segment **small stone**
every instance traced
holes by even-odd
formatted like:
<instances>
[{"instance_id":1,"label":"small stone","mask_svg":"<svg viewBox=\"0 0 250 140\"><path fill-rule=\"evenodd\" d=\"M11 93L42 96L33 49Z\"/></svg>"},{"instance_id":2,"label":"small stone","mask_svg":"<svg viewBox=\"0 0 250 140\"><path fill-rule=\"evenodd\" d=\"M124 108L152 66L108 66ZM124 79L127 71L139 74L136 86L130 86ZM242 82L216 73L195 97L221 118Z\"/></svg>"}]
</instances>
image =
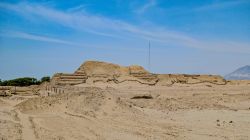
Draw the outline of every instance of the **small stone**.
<instances>
[{"instance_id":1,"label":"small stone","mask_svg":"<svg viewBox=\"0 0 250 140\"><path fill-rule=\"evenodd\" d=\"M229 121L229 123L233 123L233 121Z\"/></svg>"}]
</instances>

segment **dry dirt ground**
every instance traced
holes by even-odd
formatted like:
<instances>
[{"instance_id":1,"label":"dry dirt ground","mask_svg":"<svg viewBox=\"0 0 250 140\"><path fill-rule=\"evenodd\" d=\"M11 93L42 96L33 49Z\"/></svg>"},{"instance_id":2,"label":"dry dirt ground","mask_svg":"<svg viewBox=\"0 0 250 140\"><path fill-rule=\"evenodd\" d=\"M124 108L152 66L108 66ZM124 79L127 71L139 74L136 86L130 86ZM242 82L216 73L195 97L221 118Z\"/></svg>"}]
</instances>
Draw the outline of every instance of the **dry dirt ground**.
<instances>
[{"instance_id":1,"label":"dry dirt ground","mask_svg":"<svg viewBox=\"0 0 250 140\"><path fill-rule=\"evenodd\" d=\"M224 85L202 84L191 85L181 84L175 84L169 87L157 86L150 86L124 83L123 85L105 85L101 84L89 85L80 85L72 87L63 93L49 96L22 96L14 95L10 97L4 97L0 98L0 140L15 140L19 139L28 140L128 140L195 140L250 140L250 84L238 85Z\"/></svg>"}]
</instances>

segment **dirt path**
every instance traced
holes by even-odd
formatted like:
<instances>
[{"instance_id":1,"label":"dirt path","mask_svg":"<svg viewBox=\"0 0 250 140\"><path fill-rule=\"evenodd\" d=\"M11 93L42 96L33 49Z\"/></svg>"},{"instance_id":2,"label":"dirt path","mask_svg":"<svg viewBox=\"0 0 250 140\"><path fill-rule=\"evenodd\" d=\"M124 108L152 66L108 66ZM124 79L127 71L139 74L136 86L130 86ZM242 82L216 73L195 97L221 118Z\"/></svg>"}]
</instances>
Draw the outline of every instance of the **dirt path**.
<instances>
[{"instance_id":1,"label":"dirt path","mask_svg":"<svg viewBox=\"0 0 250 140\"><path fill-rule=\"evenodd\" d=\"M36 140L36 138L34 134L34 128L33 130L32 125L29 119L30 117L29 115L21 113L20 111L17 111L19 119L20 119L20 123L22 126L22 135L24 140Z\"/></svg>"}]
</instances>

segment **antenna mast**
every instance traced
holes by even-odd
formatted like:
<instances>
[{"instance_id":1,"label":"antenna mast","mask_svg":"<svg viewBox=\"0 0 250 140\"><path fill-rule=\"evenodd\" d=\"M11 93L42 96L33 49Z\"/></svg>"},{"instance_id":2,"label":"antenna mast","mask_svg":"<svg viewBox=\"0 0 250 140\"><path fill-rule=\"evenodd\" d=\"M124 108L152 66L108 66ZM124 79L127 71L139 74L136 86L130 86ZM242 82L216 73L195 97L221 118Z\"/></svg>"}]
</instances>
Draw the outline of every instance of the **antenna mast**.
<instances>
[{"instance_id":1,"label":"antenna mast","mask_svg":"<svg viewBox=\"0 0 250 140\"><path fill-rule=\"evenodd\" d=\"M151 70L151 45L149 40L149 43L148 50L149 48L148 53L148 66L150 72Z\"/></svg>"}]
</instances>

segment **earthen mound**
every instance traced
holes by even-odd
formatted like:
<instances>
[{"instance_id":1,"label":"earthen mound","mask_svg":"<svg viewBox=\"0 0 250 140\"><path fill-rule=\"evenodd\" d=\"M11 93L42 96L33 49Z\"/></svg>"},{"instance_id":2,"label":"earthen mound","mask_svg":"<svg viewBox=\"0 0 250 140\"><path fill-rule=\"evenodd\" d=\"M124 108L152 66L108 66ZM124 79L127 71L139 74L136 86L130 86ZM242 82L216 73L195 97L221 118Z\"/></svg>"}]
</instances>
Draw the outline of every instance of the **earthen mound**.
<instances>
[{"instance_id":1,"label":"earthen mound","mask_svg":"<svg viewBox=\"0 0 250 140\"><path fill-rule=\"evenodd\" d=\"M87 61L80 66L73 74L68 74L58 73L53 76L51 84L54 85L74 85L87 83L91 84L100 82L103 83L111 83L118 84L126 82L131 82L132 85L135 81L140 84L153 85L160 85L162 86L171 85L175 83L188 84L209 83L221 85L226 84L226 80L224 80L221 76L211 75L198 75L176 74L153 74L145 70L143 67L135 65L125 67L110 63L95 61Z\"/></svg>"},{"instance_id":2,"label":"earthen mound","mask_svg":"<svg viewBox=\"0 0 250 140\"><path fill-rule=\"evenodd\" d=\"M102 90L101 88L93 87L87 87L83 90L76 92L64 93L51 96L34 98L29 99L15 106L22 112L29 113L37 113L50 111L55 112L65 112L69 114L78 114L91 117L96 117L99 115L107 114L107 112L112 113L118 112L123 110L123 111L127 109L131 110L127 104L115 96L109 93L108 90Z\"/></svg>"}]
</instances>

